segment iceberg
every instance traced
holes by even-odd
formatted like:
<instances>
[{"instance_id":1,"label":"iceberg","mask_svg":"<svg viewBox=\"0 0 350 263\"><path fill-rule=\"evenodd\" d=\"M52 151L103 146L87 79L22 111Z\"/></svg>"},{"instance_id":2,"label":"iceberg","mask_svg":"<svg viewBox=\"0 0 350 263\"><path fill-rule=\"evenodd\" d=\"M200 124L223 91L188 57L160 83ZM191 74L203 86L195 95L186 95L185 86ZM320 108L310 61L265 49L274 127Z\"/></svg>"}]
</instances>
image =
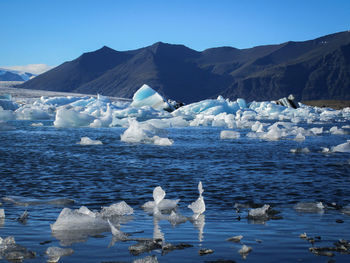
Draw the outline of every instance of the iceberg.
<instances>
[{"instance_id":1,"label":"iceberg","mask_svg":"<svg viewBox=\"0 0 350 263\"><path fill-rule=\"evenodd\" d=\"M156 110L163 110L172 111L173 107L165 101L163 97L149 86L145 84L134 93L133 100L131 104L132 107L136 107L149 106Z\"/></svg>"}]
</instances>

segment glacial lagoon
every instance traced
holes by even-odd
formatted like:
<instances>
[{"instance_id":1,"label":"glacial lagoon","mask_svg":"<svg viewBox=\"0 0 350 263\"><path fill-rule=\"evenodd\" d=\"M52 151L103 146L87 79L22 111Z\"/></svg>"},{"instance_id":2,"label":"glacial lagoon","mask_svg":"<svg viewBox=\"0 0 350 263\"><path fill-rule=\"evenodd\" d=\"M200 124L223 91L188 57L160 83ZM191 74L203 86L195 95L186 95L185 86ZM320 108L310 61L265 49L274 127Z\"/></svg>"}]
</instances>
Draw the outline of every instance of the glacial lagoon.
<instances>
[{"instance_id":1,"label":"glacial lagoon","mask_svg":"<svg viewBox=\"0 0 350 263\"><path fill-rule=\"evenodd\" d=\"M301 105L298 109L287 108L271 102L246 102L242 100L231 101L221 98L194 103L170 112L144 105L132 106L130 101L111 101L102 95L98 98L86 96L7 100L0 111L0 195L4 217L0 222L0 238L14 237L15 243L36 254L34 258L23 259L27 262L47 262L54 251L53 247L65 249L59 262L131 262L144 259L153 262L256 262L348 262L350 257L346 248L350 239L350 109L336 110ZM166 199L179 200L175 208L160 209L160 214L142 207L147 201L153 201L153 191L158 185L164 190ZM202 182L205 211L196 218L188 206L199 197L198 182ZM63 209L71 212L58 232L52 228ZM113 207L125 201L128 210L114 210L116 214L101 216L103 208ZM249 217L249 211L269 205L268 213L256 218ZM108 221L127 237L113 236ZM5 246L3 241L0 245L2 261L6 262ZM238 253L244 245L252 249L247 253ZM5 109L12 102L15 108ZM339 239L345 248L340 248ZM231 237L243 236L236 240Z\"/></svg>"}]
</instances>

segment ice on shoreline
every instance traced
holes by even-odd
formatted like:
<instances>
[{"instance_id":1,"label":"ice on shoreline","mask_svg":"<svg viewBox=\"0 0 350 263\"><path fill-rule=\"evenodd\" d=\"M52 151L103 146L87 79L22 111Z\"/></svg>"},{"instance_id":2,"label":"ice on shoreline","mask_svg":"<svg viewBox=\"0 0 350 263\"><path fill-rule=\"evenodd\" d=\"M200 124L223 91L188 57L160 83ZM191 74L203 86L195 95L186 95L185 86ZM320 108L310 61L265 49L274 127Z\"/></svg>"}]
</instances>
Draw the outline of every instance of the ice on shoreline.
<instances>
[{"instance_id":1,"label":"ice on shoreline","mask_svg":"<svg viewBox=\"0 0 350 263\"><path fill-rule=\"evenodd\" d=\"M252 102L248 103L243 99L229 100L220 96L216 99L208 99L186 105L174 110L170 106L161 95L147 85L143 85L134 95L133 100L111 100L107 97L99 95L95 97L85 96L45 97L22 100L17 102L10 98L2 99L2 107L0 104L0 129L4 129L6 122L14 120L51 120L56 128L67 128L88 127L92 128L111 127L122 127L126 129L121 136L122 142L135 143L142 143L166 146L174 145L174 140L167 136L166 128L207 126L222 127L220 139L234 139L245 136L251 139L259 139L268 141L291 140L301 143L313 136L331 135L336 136L345 136L350 133L344 122L350 121L350 108L345 108L341 110L336 110L307 106L299 103L298 109L278 105L273 101ZM333 148L333 152L349 152L347 145L339 146L330 145L326 147ZM325 129L322 124L335 124L329 130ZM247 129L251 132L239 132Z\"/></svg>"}]
</instances>

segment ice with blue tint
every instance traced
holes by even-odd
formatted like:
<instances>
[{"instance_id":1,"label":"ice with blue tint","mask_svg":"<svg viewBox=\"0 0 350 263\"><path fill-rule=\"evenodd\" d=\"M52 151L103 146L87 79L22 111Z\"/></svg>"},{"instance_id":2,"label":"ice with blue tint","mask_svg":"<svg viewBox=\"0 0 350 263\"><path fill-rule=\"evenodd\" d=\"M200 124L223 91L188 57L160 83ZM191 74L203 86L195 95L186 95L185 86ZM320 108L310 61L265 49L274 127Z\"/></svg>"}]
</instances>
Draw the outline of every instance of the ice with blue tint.
<instances>
[{"instance_id":1,"label":"ice with blue tint","mask_svg":"<svg viewBox=\"0 0 350 263\"><path fill-rule=\"evenodd\" d=\"M149 106L157 110L170 109L171 109L171 106L165 101L163 97L149 86L145 84L140 88L140 89L136 91L133 97L133 102L132 100L131 106L136 107Z\"/></svg>"}]
</instances>

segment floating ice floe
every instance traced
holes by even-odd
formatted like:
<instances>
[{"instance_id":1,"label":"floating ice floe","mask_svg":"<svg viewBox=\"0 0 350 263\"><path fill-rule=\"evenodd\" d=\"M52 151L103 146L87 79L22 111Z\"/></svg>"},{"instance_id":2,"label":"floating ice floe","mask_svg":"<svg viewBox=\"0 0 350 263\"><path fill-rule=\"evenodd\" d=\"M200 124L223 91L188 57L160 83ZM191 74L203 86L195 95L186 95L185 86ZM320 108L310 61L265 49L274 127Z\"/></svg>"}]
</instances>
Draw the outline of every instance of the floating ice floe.
<instances>
[{"instance_id":1,"label":"floating ice floe","mask_svg":"<svg viewBox=\"0 0 350 263\"><path fill-rule=\"evenodd\" d=\"M93 140L88 137L82 137L80 142L78 143L81 145L102 145L103 143L99 140Z\"/></svg>"},{"instance_id":2,"label":"floating ice floe","mask_svg":"<svg viewBox=\"0 0 350 263\"><path fill-rule=\"evenodd\" d=\"M48 262L51 263L57 262L59 261L61 257L72 255L74 252L74 250L70 248L53 247L49 247L45 252L45 254L49 257Z\"/></svg>"},{"instance_id":3,"label":"floating ice floe","mask_svg":"<svg viewBox=\"0 0 350 263\"><path fill-rule=\"evenodd\" d=\"M350 152L350 140L348 140L348 141L342 144L340 144L331 148L331 151L334 152Z\"/></svg>"},{"instance_id":4,"label":"floating ice floe","mask_svg":"<svg viewBox=\"0 0 350 263\"><path fill-rule=\"evenodd\" d=\"M297 212L312 213L323 213L325 207L322 202L316 202L318 203L310 202L298 202L294 207L294 208Z\"/></svg>"},{"instance_id":5,"label":"floating ice floe","mask_svg":"<svg viewBox=\"0 0 350 263\"><path fill-rule=\"evenodd\" d=\"M241 253L242 258L245 259L246 259L247 255L252 251L252 247L246 246L247 245L242 245L242 246L238 252L239 252L240 255Z\"/></svg>"},{"instance_id":6,"label":"floating ice floe","mask_svg":"<svg viewBox=\"0 0 350 263\"><path fill-rule=\"evenodd\" d=\"M84 242L89 236L98 234L110 230L109 220L118 224L124 220L124 216L129 215L133 213L133 209L123 201L107 207L103 207L100 212L94 212L84 206L74 210L67 208L63 209L56 220L51 226L52 234L61 241L61 244L68 245L77 242Z\"/></svg>"},{"instance_id":7,"label":"floating ice floe","mask_svg":"<svg viewBox=\"0 0 350 263\"><path fill-rule=\"evenodd\" d=\"M236 139L240 138L240 133L236 131L228 130L223 130L222 132L221 130L220 137L222 139Z\"/></svg>"},{"instance_id":8,"label":"floating ice floe","mask_svg":"<svg viewBox=\"0 0 350 263\"><path fill-rule=\"evenodd\" d=\"M253 219L267 219L268 217L268 211L270 207L270 205L265 204L265 205L259 208L251 209L248 212L248 218Z\"/></svg>"},{"instance_id":9,"label":"floating ice floe","mask_svg":"<svg viewBox=\"0 0 350 263\"><path fill-rule=\"evenodd\" d=\"M141 207L147 211L151 211L156 212L163 210L170 210L176 208L178 203L181 199L172 200L168 199L164 199L164 198L166 194L164 190L159 186L158 186L154 188L153 193L153 197L154 201L148 201Z\"/></svg>"},{"instance_id":10,"label":"floating ice floe","mask_svg":"<svg viewBox=\"0 0 350 263\"><path fill-rule=\"evenodd\" d=\"M206 209L204 199L202 195L203 191L204 192L201 181L200 181L198 185L199 196L195 202L194 202L187 206L193 211L193 218L196 219L202 214L204 213Z\"/></svg>"},{"instance_id":11,"label":"floating ice floe","mask_svg":"<svg viewBox=\"0 0 350 263\"><path fill-rule=\"evenodd\" d=\"M30 259L35 258L36 254L35 252L28 250L24 247L20 245L16 244L14 237L10 236L9 236L5 238L4 239L0 237L0 259L3 258L11 262L22 262L23 259Z\"/></svg>"},{"instance_id":12,"label":"floating ice floe","mask_svg":"<svg viewBox=\"0 0 350 263\"><path fill-rule=\"evenodd\" d=\"M121 141L132 143L149 143L164 146L170 146L174 143L171 139L164 137L159 137L165 135L166 131L162 129L157 128L150 124L146 123L139 123L138 121L134 120L130 120L129 123L129 128L125 130L123 134L121 136Z\"/></svg>"},{"instance_id":13,"label":"floating ice floe","mask_svg":"<svg viewBox=\"0 0 350 263\"><path fill-rule=\"evenodd\" d=\"M305 148L301 148L291 149L290 152L293 153L310 153L310 151L306 146Z\"/></svg>"}]
</instances>

